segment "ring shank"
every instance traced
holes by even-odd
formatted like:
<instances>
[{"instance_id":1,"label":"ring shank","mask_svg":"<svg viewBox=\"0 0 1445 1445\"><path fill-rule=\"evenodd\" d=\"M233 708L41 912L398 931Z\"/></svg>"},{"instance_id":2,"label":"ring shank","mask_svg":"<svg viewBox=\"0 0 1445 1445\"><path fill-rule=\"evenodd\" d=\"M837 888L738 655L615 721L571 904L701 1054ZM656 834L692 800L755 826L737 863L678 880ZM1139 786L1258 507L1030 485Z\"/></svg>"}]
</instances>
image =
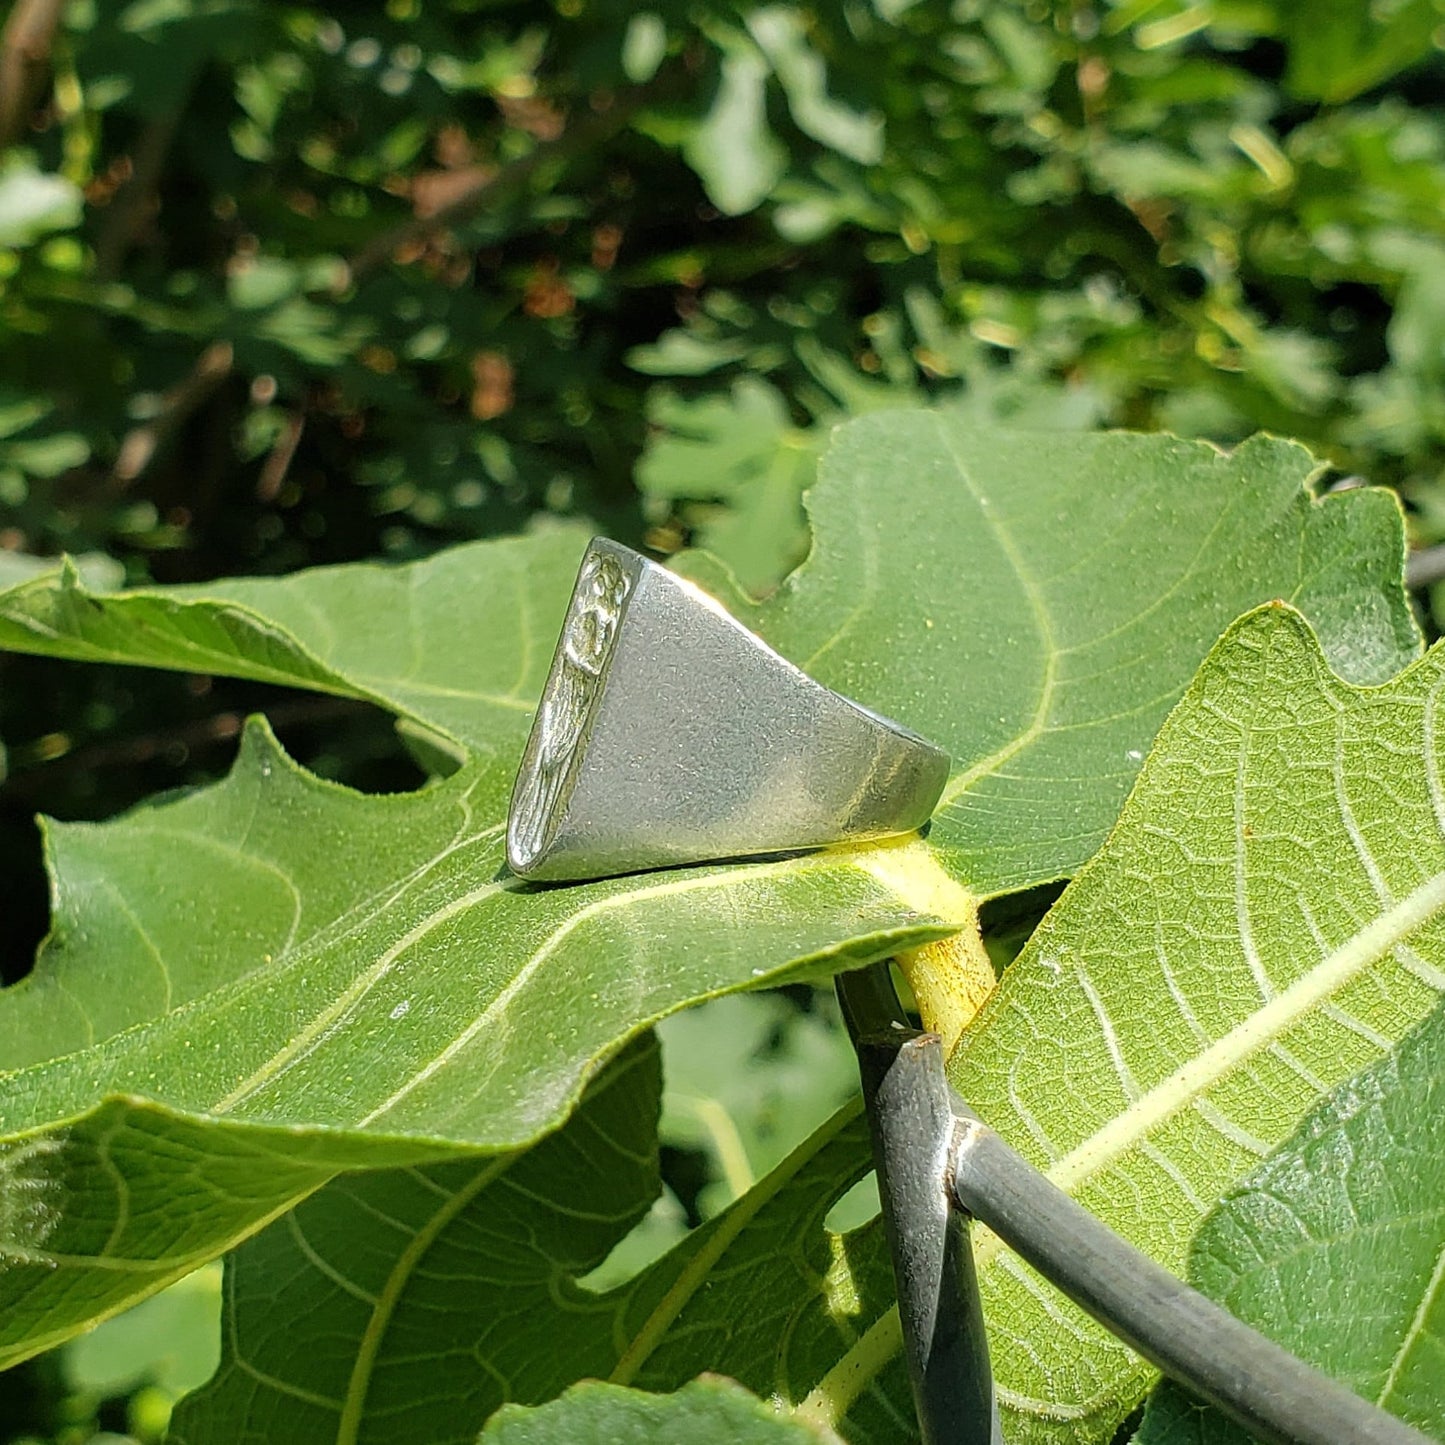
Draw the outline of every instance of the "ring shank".
<instances>
[{"instance_id":1,"label":"ring shank","mask_svg":"<svg viewBox=\"0 0 1445 1445\"><path fill-rule=\"evenodd\" d=\"M521 799L551 804L540 829L531 818L532 850L508 849L513 870L539 880L592 878L649 868L862 841L911 831L927 821L948 777L948 755L915 734L823 687L773 651L693 585L614 543L595 542L582 569L598 554L618 558L628 579L594 679L570 683L565 641L576 629L577 593L514 796L514 832ZM550 706L564 685L581 714L571 722L570 775L539 788L535 760L546 755L545 728Z\"/></svg>"}]
</instances>

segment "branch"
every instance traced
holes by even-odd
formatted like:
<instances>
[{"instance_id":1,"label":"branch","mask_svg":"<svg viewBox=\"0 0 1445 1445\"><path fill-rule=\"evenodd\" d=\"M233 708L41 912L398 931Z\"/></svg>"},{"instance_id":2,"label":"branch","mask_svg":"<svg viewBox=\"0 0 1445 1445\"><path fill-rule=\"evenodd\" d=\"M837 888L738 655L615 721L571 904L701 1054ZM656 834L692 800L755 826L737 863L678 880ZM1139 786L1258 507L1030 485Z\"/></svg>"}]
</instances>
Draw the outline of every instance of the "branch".
<instances>
[{"instance_id":1,"label":"branch","mask_svg":"<svg viewBox=\"0 0 1445 1445\"><path fill-rule=\"evenodd\" d=\"M260 471L255 491L256 499L266 504L275 501L281 490L285 477L294 458L305 427L305 411L298 407L288 412L283 428Z\"/></svg>"},{"instance_id":2,"label":"branch","mask_svg":"<svg viewBox=\"0 0 1445 1445\"><path fill-rule=\"evenodd\" d=\"M1426 1436L1321 1373L1171 1274L1074 1201L980 1121L946 1082L939 1036L916 1031L906 1023L885 964L835 980L846 1021L858 1051L884 1216L898 1291L900 1323L924 1445L960 1440L981 1445L998 1426L984 1411L993 1391L972 1259L956 1259L948 1231L963 1229L962 1214L984 1225L1059 1290L1162 1371L1263 1441L1283 1445L1429 1445ZM945 1191L955 1208L947 1209L937 1196Z\"/></svg>"},{"instance_id":3,"label":"branch","mask_svg":"<svg viewBox=\"0 0 1445 1445\"><path fill-rule=\"evenodd\" d=\"M1445 578L1445 543L1413 552L1408 556L1406 566L1406 585L1409 590L1420 590Z\"/></svg>"},{"instance_id":4,"label":"branch","mask_svg":"<svg viewBox=\"0 0 1445 1445\"><path fill-rule=\"evenodd\" d=\"M112 197L95 244L96 274L102 280L113 280L118 275L127 253L138 237L155 203L162 169L181 120L180 107L146 123L135 146L132 173Z\"/></svg>"},{"instance_id":5,"label":"branch","mask_svg":"<svg viewBox=\"0 0 1445 1445\"><path fill-rule=\"evenodd\" d=\"M894 1268L901 1331L923 1445L1002 1445L986 1332L967 1216L951 1207L940 1176L954 1134L952 1095L944 1074L939 1036L919 1033L905 1023L885 963L869 970L841 974L834 983L857 1052L872 1141L884 1223Z\"/></svg>"},{"instance_id":6,"label":"branch","mask_svg":"<svg viewBox=\"0 0 1445 1445\"><path fill-rule=\"evenodd\" d=\"M640 108L666 94L686 71L686 61L678 60L663 67L651 81L615 97L607 109L569 127L556 140L539 144L527 155L476 181L433 215L414 218L379 235L347 261L330 289L333 297L342 295L354 282L389 261L400 248L426 238L474 214L485 203L520 186L544 166L566 160L602 143L624 128ZM190 374L163 396L156 416L125 436L111 474L112 486L126 487L146 470L162 442L214 393L231 371L235 359L228 342L216 342L204 351Z\"/></svg>"},{"instance_id":7,"label":"branch","mask_svg":"<svg viewBox=\"0 0 1445 1445\"><path fill-rule=\"evenodd\" d=\"M624 128L639 109L668 93L685 71L684 61L675 61L663 67L652 80L614 97L607 108L567 127L555 140L539 143L530 153L489 174L479 174L474 182L432 215L412 218L376 236L349 259L332 287L333 294L341 294L360 278L390 260L399 250L424 240L472 216L485 204L525 184L535 173L553 163L564 162L605 142Z\"/></svg>"},{"instance_id":8,"label":"branch","mask_svg":"<svg viewBox=\"0 0 1445 1445\"><path fill-rule=\"evenodd\" d=\"M53 44L66 0L17 0L0 38L0 151L8 148L24 134L48 73Z\"/></svg>"},{"instance_id":9,"label":"branch","mask_svg":"<svg viewBox=\"0 0 1445 1445\"><path fill-rule=\"evenodd\" d=\"M1074 1302L1168 1376L1213 1405L1259 1440L1287 1445L1428 1445L1427 1437L1343 1386L1253 1329L1149 1258L1060 1190L954 1097L958 1128L950 1173L954 1200Z\"/></svg>"},{"instance_id":10,"label":"branch","mask_svg":"<svg viewBox=\"0 0 1445 1445\"><path fill-rule=\"evenodd\" d=\"M162 443L179 429L188 417L210 398L231 373L234 361L233 346L227 341L217 341L205 349L188 375L162 395L155 416L130 431L123 440L111 473L111 485L117 489L125 488L145 471Z\"/></svg>"}]
</instances>

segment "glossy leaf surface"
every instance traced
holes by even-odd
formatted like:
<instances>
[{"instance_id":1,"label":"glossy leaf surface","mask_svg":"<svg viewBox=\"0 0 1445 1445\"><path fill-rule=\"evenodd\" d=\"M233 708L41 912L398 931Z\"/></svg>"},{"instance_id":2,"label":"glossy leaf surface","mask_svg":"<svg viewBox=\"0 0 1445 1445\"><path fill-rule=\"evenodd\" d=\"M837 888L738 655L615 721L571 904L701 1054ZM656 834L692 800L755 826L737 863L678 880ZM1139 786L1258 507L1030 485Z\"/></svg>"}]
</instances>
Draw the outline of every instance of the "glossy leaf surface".
<instances>
[{"instance_id":1,"label":"glossy leaf surface","mask_svg":"<svg viewBox=\"0 0 1445 1445\"><path fill-rule=\"evenodd\" d=\"M824 974L968 925L975 898L1072 871L1101 838L1156 726L1215 632L1244 605L1278 594L1310 610L1336 664L1355 678L1385 677L1415 650L1415 634L1399 592L1399 512L1379 493L1309 499L1310 459L1287 443L1257 442L1231 457L1160 438L979 435L932 413L887 413L841 431L812 500L815 550L791 582L745 617L823 681L939 739L954 752L956 772L928 842L651 875L559 889L524 889L502 872L500 837L511 777L581 545L576 533L474 545L409 568L358 567L171 591L91 595L73 575L28 581L0 596L0 642L60 656L211 670L352 694L386 707L459 751L460 770L413 795L362 798L302 773L256 728L225 783L106 824L51 829L57 900L54 931L32 979L0 1000L7 1076L0 1104L17 1171L56 1184L45 1211L13 1214L1 1283L12 1358L119 1307L244 1236L342 1169L409 1164L463 1150L511 1153L560 1123L597 1066L648 1023L689 1002L740 987Z\"/></svg>"}]
</instances>

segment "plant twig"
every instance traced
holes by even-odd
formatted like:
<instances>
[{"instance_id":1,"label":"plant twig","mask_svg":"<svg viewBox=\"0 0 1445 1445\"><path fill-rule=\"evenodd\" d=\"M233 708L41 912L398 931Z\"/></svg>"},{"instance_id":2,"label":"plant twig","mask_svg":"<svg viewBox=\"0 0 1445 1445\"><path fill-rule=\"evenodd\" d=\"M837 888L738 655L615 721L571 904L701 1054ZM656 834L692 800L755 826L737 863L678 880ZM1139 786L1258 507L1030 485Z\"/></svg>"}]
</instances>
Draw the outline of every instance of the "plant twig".
<instances>
[{"instance_id":1,"label":"plant twig","mask_svg":"<svg viewBox=\"0 0 1445 1445\"><path fill-rule=\"evenodd\" d=\"M134 150L131 174L112 196L95 244L96 274L102 280L112 280L118 275L127 253L136 242L154 202L162 169L180 123L183 106L149 121L141 132Z\"/></svg>"},{"instance_id":2,"label":"plant twig","mask_svg":"<svg viewBox=\"0 0 1445 1445\"><path fill-rule=\"evenodd\" d=\"M305 411L297 406L289 411L282 429L263 464L257 481L255 493L257 500L266 503L273 502L280 493L284 480L295 455L305 428Z\"/></svg>"},{"instance_id":3,"label":"plant twig","mask_svg":"<svg viewBox=\"0 0 1445 1445\"><path fill-rule=\"evenodd\" d=\"M483 204L522 186L538 171L554 163L566 161L601 144L623 129L637 111L669 90L681 72L680 62L662 68L652 80L614 97L608 107L566 127L556 139L540 143L527 154L491 173L479 171L473 182L430 216L414 217L376 236L349 259L332 287L334 295L344 293L356 280L390 260L396 253L472 216Z\"/></svg>"},{"instance_id":4,"label":"plant twig","mask_svg":"<svg viewBox=\"0 0 1445 1445\"><path fill-rule=\"evenodd\" d=\"M1262 1440L1288 1445L1429 1445L1426 1436L1317 1371L1169 1273L1071 1199L978 1119L947 1085L938 1037L913 1030L905 1021L885 965L837 978L840 1002L860 1057L884 1214L898 1288L900 1321L924 1442L997 1440L997 1422L980 1413L993 1391L971 1254L965 1272L951 1274L941 1214L958 1227L959 1212L985 1225L1051 1283L1162 1371ZM940 1184L956 1208L939 1201Z\"/></svg>"},{"instance_id":5,"label":"plant twig","mask_svg":"<svg viewBox=\"0 0 1445 1445\"><path fill-rule=\"evenodd\" d=\"M0 150L4 150L17 141L25 132L49 71L54 40L64 8L65 0L17 0L0 37Z\"/></svg>"},{"instance_id":6,"label":"plant twig","mask_svg":"<svg viewBox=\"0 0 1445 1445\"><path fill-rule=\"evenodd\" d=\"M1411 553L1407 558L1406 569L1406 585L1411 590L1419 590L1445 578L1445 543Z\"/></svg>"},{"instance_id":7,"label":"plant twig","mask_svg":"<svg viewBox=\"0 0 1445 1445\"><path fill-rule=\"evenodd\" d=\"M202 353L188 375L162 395L155 415L129 432L123 440L111 473L111 485L119 490L125 488L146 470L162 443L177 431L190 416L211 397L230 375L235 360L231 342L218 341L210 344Z\"/></svg>"}]
</instances>

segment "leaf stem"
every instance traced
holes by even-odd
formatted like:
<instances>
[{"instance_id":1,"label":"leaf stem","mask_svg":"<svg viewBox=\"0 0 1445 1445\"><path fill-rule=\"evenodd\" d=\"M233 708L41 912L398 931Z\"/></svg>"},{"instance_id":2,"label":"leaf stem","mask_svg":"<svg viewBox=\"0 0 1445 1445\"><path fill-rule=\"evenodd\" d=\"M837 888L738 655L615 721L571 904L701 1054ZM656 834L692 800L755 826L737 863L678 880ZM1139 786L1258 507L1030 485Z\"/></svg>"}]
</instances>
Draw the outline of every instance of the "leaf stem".
<instances>
[{"instance_id":1,"label":"leaf stem","mask_svg":"<svg viewBox=\"0 0 1445 1445\"><path fill-rule=\"evenodd\" d=\"M975 910L973 922L955 935L896 955L917 1003L925 1031L940 1035L945 1056L949 1055L996 986L996 975L981 936Z\"/></svg>"},{"instance_id":2,"label":"leaf stem","mask_svg":"<svg viewBox=\"0 0 1445 1445\"><path fill-rule=\"evenodd\" d=\"M939 1034L948 1055L996 985L996 975L980 935L978 898L945 870L928 844L921 837L913 836L845 850L854 861L918 911L931 914L958 927L956 935L897 955L915 997L926 1030Z\"/></svg>"},{"instance_id":3,"label":"leaf stem","mask_svg":"<svg viewBox=\"0 0 1445 1445\"><path fill-rule=\"evenodd\" d=\"M759 1184L703 1228L712 1231L680 1271L676 1279L635 1332L608 1377L610 1383L628 1385L660 1343L674 1321L697 1292L703 1288L712 1269L765 1204L828 1143L858 1116L856 1100L842 1108Z\"/></svg>"},{"instance_id":4,"label":"leaf stem","mask_svg":"<svg viewBox=\"0 0 1445 1445\"><path fill-rule=\"evenodd\" d=\"M755 1179L746 1148L732 1118L716 1099L700 1098L687 1098L679 1101L690 1107L708 1134L723 1172L724 1181L733 1200L738 1199L754 1186Z\"/></svg>"}]
</instances>

